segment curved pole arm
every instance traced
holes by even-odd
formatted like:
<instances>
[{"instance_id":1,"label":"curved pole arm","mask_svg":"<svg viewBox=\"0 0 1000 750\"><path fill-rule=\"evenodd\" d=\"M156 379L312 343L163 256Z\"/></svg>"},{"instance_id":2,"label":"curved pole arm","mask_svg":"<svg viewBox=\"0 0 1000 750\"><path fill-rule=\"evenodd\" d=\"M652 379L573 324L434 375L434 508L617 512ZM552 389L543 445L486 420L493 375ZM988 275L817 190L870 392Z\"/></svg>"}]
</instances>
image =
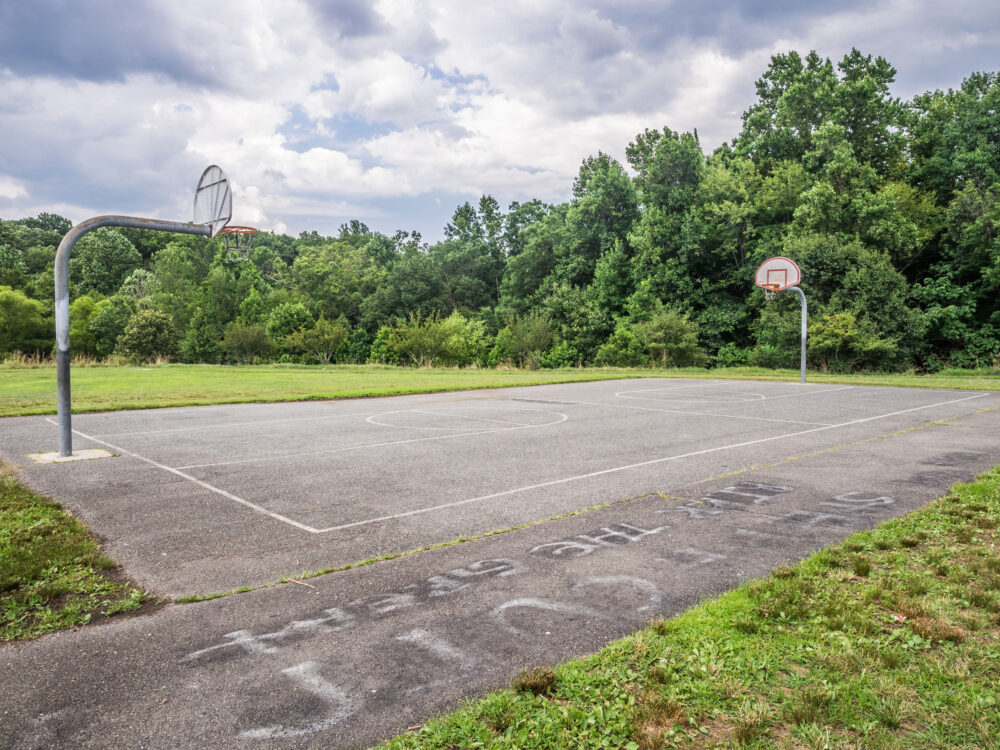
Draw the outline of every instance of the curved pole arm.
<instances>
[{"instance_id":1,"label":"curved pole arm","mask_svg":"<svg viewBox=\"0 0 1000 750\"><path fill-rule=\"evenodd\" d=\"M211 236L211 226L114 215L105 215L88 219L72 227L63 238L57 250L54 269L55 283L55 327L57 351L57 376L59 439L59 455L64 457L72 455L72 442L70 388L69 292L68 283L68 263L73 248L78 239L88 232L103 227L121 227Z\"/></svg>"}]
</instances>

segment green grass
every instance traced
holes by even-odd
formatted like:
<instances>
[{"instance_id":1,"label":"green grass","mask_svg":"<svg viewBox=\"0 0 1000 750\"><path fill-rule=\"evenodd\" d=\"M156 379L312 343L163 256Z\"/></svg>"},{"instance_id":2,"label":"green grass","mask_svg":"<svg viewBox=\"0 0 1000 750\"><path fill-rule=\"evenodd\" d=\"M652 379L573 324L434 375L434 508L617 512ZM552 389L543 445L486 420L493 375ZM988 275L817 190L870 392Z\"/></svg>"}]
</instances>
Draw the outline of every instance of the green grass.
<instances>
[{"instance_id":1,"label":"green grass","mask_svg":"<svg viewBox=\"0 0 1000 750\"><path fill-rule=\"evenodd\" d=\"M670 620L659 621L585 659L522 673L503 689L387 743L382 748L622 748L633 750L674 747L827 748L1000 748L1000 604L1000 469L995 469L921 510L888 522L817 553L797 566L777 568L768 579L752 582Z\"/></svg>"},{"instance_id":2,"label":"green grass","mask_svg":"<svg viewBox=\"0 0 1000 750\"><path fill-rule=\"evenodd\" d=\"M144 368L109 366L74 367L72 373L73 411L84 412L209 404L347 398L642 377L723 378L798 381L798 371L751 368L655 370L632 368L577 368L557 370L423 369L376 366L305 366L263 365L257 366L157 365ZM56 413L56 373L54 367L0 367L0 417ZM969 373L954 371L940 375L836 375L825 373L808 373L810 382L996 390L1000 389L1000 379L980 371Z\"/></svg>"},{"instance_id":3,"label":"green grass","mask_svg":"<svg viewBox=\"0 0 1000 750\"><path fill-rule=\"evenodd\" d=\"M116 579L114 561L101 554L99 545L82 524L67 513L56 503L21 486L4 466L0 463L0 641L24 640L58 629L86 624L95 616L105 617L139 609L148 596L141 590Z\"/></svg>"}]
</instances>

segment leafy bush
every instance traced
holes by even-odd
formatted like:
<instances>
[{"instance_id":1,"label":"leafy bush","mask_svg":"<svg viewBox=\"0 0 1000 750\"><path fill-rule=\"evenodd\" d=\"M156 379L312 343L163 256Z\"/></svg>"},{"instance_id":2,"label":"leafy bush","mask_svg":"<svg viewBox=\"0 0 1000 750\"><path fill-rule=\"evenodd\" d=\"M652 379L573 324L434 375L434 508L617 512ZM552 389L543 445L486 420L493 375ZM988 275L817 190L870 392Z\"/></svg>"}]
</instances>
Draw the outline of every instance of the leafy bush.
<instances>
[{"instance_id":1,"label":"leafy bush","mask_svg":"<svg viewBox=\"0 0 1000 750\"><path fill-rule=\"evenodd\" d=\"M312 327L315 321L312 315L302 303L286 303L276 306L267 317L266 332L272 343L283 346L290 336L301 329Z\"/></svg>"},{"instance_id":2,"label":"leafy bush","mask_svg":"<svg viewBox=\"0 0 1000 750\"><path fill-rule=\"evenodd\" d=\"M746 366L750 361L750 351L740 348L733 342L729 342L718 350L715 359L716 366L721 367L737 367Z\"/></svg>"},{"instance_id":3,"label":"leafy bush","mask_svg":"<svg viewBox=\"0 0 1000 750\"><path fill-rule=\"evenodd\" d=\"M392 329L388 326L382 326L379 329L371 346L368 358L368 363L383 364L398 364L398 355L390 346L392 334Z\"/></svg>"},{"instance_id":4,"label":"leafy bush","mask_svg":"<svg viewBox=\"0 0 1000 750\"><path fill-rule=\"evenodd\" d=\"M483 364L487 356L488 341L483 323L478 320L469 320L457 311L440 323L445 333L445 344L441 359L442 363L460 366L466 366L472 364Z\"/></svg>"},{"instance_id":5,"label":"leafy bush","mask_svg":"<svg viewBox=\"0 0 1000 750\"><path fill-rule=\"evenodd\" d=\"M162 357L170 357L177 352L177 336L171 315L152 309L137 311L130 319L118 341L117 352L133 362L149 362Z\"/></svg>"},{"instance_id":6,"label":"leafy bush","mask_svg":"<svg viewBox=\"0 0 1000 750\"><path fill-rule=\"evenodd\" d=\"M663 367L672 366L678 367L700 365L707 360L706 354L698 344L698 324L675 310L660 306L649 320L634 324L635 335L642 344L654 365Z\"/></svg>"},{"instance_id":7,"label":"leafy bush","mask_svg":"<svg viewBox=\"0 0 1000 750\"><path fill-rule=\"evenodd\" d=\"M749 353L749 364L755 367L768 368L790 367L792 365L790 353L768 343L762 343L753 348Z\"/></svg>"},{"instance_id":8,"label":"leafy bush","mask_svg":"<svg viewBox=\"0 0 1000 750\"><path fill-rule=\"evenodd\" d=\"M267 355L271 349L271 342L263 326L247 324L243 319L237 319L227 329L223 339L222 348L231 358L240 363L254 363L259 358Z\"/></svg>"},{"instance_id":9,"label":"leafy bush","mask_svg":"<svg viewBox=\"0 0 1000 750\"><path fill-rule=\"evenodd\" d=\"M505 326L498 333L495 339L494 344L487 357L487 367L496 367L503 364L513 364L517 356L517 342L509 326Z\"/></svg>"},{"instance_id":10,"label":"leafy bush","mask_svg":"<svg viewBox=\"0 0 1000 750\"><path fill-rule=\"evenodd\" d=\"M436 315L424 319L419 312L411 313L407 321L400 320L394 328L388 346L401 360L411 362L418 367L431 367L435 360L445 353L449 331L441 323Z\"/></svg>"},{"instance_id":11,"label":"leafy bush","mask_svg":"<svg viewBox=\"0 0 1000 750\"><path fill-rule=\"evenodd\" d=\"M223 353L220 343L223 335L220 330L201 308L198 308L191 320L181 344L181 354L185 362L201 362L217 364L221 361Z\"/></svg>"},{"instance_id":12,"label":"leafy bush","mask_svg":"<svg viewBox=\"0 0 1000 750\"><path fill-rule=\"evenodd\" d=\"M626 324L621 323L604 344L600 346L595 357L595 364L599 366L624 367L634 367L649 363L648 356L642 343L631 327Z\"/></svg>"},{"instance_id":13,"label":"leafy bush","mask_svg":"<svg viewBox=\"0 0 1000 750\"><path fill-rule=\"evenodd\" d=\"M548 316L540 312L532 312L531 314L509 321L508 326L514 343L514 347L520 366L535 369L539 364L542 353L549 348L554 337L552 323Z\"/></svg>"},{"instance_id":14,"label":"leafy bush","mask_svg":"<svg viewBox=\"0 0 1000 750\"><path fill-rule=\"evenodd\" d=\"M300 329L287 336L283 343L284 348L294 351L303 351L310 357L318 362L329 363L337 350L348 337L349 326L346 320L342 315L337 321L327 321L322 314L313 327Z\"/></svg>"},{"instance_id":15,"label":"leafy bush","mask_svg":"<svg viewBox=\"0 0 1000 750\"><path fill-rule=\"evenodd\" d=\"M866 319L858 320L852 312L842 312L831 315L826 315L809 327L808 338L808 357L818 363L821 368L842 371L850 371L866 367L878 367L896 358L897 348L894 341L880 337L873 323Z\"/></svg>"},{"instance_id":16,"label":"leafy bush","mask_svg":"<svg viewBox=\"0 0 1000 750\"><path fill-rule=\"evenodd\" d=\"M17 350L27 353L47 351L52 347L51 328L44 316L44 307L41 302L29 298L22 292L3 286L0 290L0 354Z\"/></svg>"},{"instance_id":17,"label":"leafy bush","mask_svg":"<svg viewBox=\"0 0 1000 750\"><path fill-rule=\"evenodd\" d=\"M137 310L137 305L133 299L118 295L97 302L88 327L94 338L94 346L97 356L103 358L110 356L117 348L118 342L130 320Z\"/></svg>"},{"instance_id":18,"label":"leafy bush","mask_svg":"<svg viewBox=\"0 0 1000 750\"><path fill-rule=\"evenodd\" d=\"M544 368L554 368L571 367L577 365L581 359L579 352L565 340L558 345L550 349L541 356L541 366Z\"/></svg>"}]
</instances>

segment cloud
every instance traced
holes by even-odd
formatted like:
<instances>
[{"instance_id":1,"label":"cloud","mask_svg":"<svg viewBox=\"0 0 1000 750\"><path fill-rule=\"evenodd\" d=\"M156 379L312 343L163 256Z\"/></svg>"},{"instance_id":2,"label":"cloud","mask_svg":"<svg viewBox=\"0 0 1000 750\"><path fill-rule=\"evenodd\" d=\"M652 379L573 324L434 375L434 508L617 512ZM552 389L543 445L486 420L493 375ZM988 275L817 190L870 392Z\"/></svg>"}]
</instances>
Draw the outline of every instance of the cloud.
<instances>
[{"instance_id":1,"label":"cloud","mask_svg":"<svg viewBox=\"0 0 1000 750\"><path fill-rule=\"evenodd\" d=\"M11 199L24 198L28 197L28 192L22 183L8 176L0 175L0 198Z\"/></svg>"},{"instance_id":2,"label":"cloud","mask_svg":"<svg viewBox=\"0 0 1000 750\"><path fill-rule=\"evenodd\" d=\"M850 0L830 6L781 0L710 0L696 5L658 0L512 0L500 5L451 0L239 0L154 2L37 0L29 4L0 0L0 193L6 212L70 211L74 220L109 212L187 219L195 180L207 163L221 164L234 184L234 222L299 231L335 226L357 216L383 231L414 227L433 241L456 203L490 192L500 200L566 201L582 158L602 150L623 161L626 144L646 128L697 129L707 151L735 136L771 55L794 49L840 59L852 46L887 58L900 70L896 93L906 98L929 88L958 85L962 77L1000 58L1000 7L985 0L957 0L943 7L926 0Z\"/></svg>"}]
</instances>

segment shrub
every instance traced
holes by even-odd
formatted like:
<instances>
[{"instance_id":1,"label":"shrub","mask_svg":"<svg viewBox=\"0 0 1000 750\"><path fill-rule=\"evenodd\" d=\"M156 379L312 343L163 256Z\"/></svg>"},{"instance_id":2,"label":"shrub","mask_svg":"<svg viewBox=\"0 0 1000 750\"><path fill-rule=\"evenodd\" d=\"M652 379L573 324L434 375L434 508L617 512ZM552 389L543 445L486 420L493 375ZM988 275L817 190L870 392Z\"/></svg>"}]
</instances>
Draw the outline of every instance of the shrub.
<instances>
[{"instance_id":1,"label":"shrub","mask_svg":"<svg viewBox=\"0 0 1000 750\"><path fill-rule=\"evenodd\" d=\"M383 364L398 364L398 356L390 345L392 330L389 326L382 326L379 329L371 346L368 358L368 363Z\"/></svg>"},{"instance_id":2,"label":"shrub","mask_svg":"<svg viewBox=\"0 0 1000 750\"><path fill-rule=\"evenodd\" d=\"M117 348L118 342L130 320L137 310L137 305L132 298L116 295L110 298L102 300L96 305L88 326L90 331L94 336L94 346L97 356L102 358L110 356Z\"/></svg>"},{"instance_id":3,"label":"shrub","mask_svg":"<svg viewBox=\"0 0 1000 750\"><path fill-rule=\"evenodd\" d=\"M541 358L541 366L544 368L551 368L572 367L579 363L581 358L579 352L565 340L558 345L548 350Z\"/></svg>"},{"instance_id":4,"label":"shrub","mask_svg":"<svg viewBox=\"0 0 1000 750\"><path fill-rule=\"evenodd\" d=\"M150 309L137 311L130 319L118 341L117 352L134 362L148 362L163 357L170 357L177 352L177 336L171 316L157 310Z\"/></svg>"},{"instance_id":5,"label":"shrub","mask_svg":"<svg viewBox=\"0 0 1000 750\"><path fill-rule=\"evenodd\" d=\"M181 353L184 360L188 362L196 362L219 363L222 357L222 348L220 344L222 333L201 308L198 308L191 320L181 344Z\"/></svg>"},{"instance_id":6,"label":"shrub","mask_svg":"<svg viewBox=\"0 0 1000 750\"><path fill-rule=\"evenodd\" d=\"M481 321L468 319L456 311L440 323L445 333L444 349L441 356L443 363L461 366L477 363L482 364L486 358L488 342L485 332L485 326Z\"/></svg>"},{"instance_id":7,"label":"shrub","mask_svg":"<svg viewBox=\"0 0 1000 750\"><path fill-rule=\"evenodd\" d=\"M282 303L275 307L267 317L266 332L271 341L275 344L283 345L291 334L302 329L312 327L315 321L312 315L302 303Z\"/></svg>"},{"instance_id":8,"label":"shrub","mask_svg":"<svg viewBox=\"0 0 1000 750\"><path fill-rule=\"evenodd\" d=\"M303 351L310 357L320 363L329 363L337 350L348 337L349 326L346 320L342 315L337 321L328 321L321 315L312 328L302 328L287 336L283 343L284 348L294 351Z\"/></svg>"},{"instance_id":9,"label":"shrub","mask_svg":"<svg viewBox=\"0 0 1000 750\"><path fill-rule=\"evenodd\" d=\"M389 346L401 360L410 361L418 367L430 367L446 350L446 345L449 332L441 323L436 315L428 318L422 318L419 312L411 313L407 321L400 320L392 331Z\"/></svg>"},{"instance_id":10,"label":"shrub","mask_svg":"<svg viewBox=\"0 0 1000 750\"><path fill-rule=\"evenodd\" d=\"M595 357L595 364L599 366L624 367L633 367L647 364L649 360L646 352L641 342L631 327L623 323L618 326L605 343L600 346Z\"/></svg>"},{"instance_id":11,"label":"shrub","mask_svg":"<svg viewBox=\"0 0 1000 750\"><path fill-rule=\"evenodd\" d=\"M730 342L721 347L716 354L715 361L716 366L721 367L739 367L749 365L750 357L750 352L745 349L740 349L734 342Z\"/></svg>"},{"instance_id":12,"label":"shrub","mask_svg":"<svg viewBox=\"0 0 1000 750\"><path fill-rule=\"evenodd\" d=\"M487 357L487 367L496 367L502 364L513 364L517 356L517 343L509 326L505 326L497 334L494 344Z\"/></svg>"},{"instance_id":13,"label":"shrub","mask_svg":"<svg viewBox=\"0 0 1000 750\"><path fill-rule=\"evenodd\" d=\"M701 365L707 360L706 354L698 344L698 324L676 310L660 307L653 314L650 320L635 324L634 331L655 366L665 367L670 366L679 367Z\"/></svg>"},{"instance_id":14,"label":"shrub","mask_svg":"<svg viewBox=\"0 0 1000 750\"><path fill-rule=\"evenodd\" d=\"M264 326L250 325L241 319L237 319L227 329L223 338L222 348L231 358L240 363L253 363L260 357L267 355L271 349L271 343Z\"/></svg>"}]
</instances>

